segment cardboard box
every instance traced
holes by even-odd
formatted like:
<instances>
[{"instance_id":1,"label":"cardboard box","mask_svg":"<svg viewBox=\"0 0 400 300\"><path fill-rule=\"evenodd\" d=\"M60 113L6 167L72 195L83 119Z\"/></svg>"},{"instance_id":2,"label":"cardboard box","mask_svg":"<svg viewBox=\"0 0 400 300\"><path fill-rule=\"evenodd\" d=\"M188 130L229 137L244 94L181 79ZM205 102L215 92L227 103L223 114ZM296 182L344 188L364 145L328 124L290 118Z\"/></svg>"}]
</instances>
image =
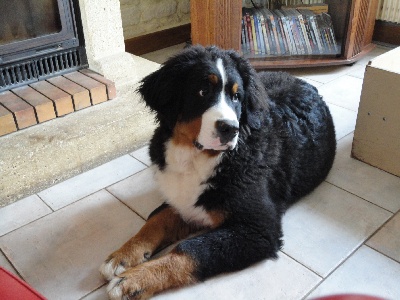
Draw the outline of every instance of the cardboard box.
<instances>
[{"instance_id":1,"label":"cardboard box","mask_svg":"<svg viewBox=\"0 0 400 300\"><path fill-rule=\"evenodd\" d=\"M352 148L352 156L359 160L400 177L400 47L390 51L371 60L366 68L363 84Z\"/></svg>"}]
</instances>

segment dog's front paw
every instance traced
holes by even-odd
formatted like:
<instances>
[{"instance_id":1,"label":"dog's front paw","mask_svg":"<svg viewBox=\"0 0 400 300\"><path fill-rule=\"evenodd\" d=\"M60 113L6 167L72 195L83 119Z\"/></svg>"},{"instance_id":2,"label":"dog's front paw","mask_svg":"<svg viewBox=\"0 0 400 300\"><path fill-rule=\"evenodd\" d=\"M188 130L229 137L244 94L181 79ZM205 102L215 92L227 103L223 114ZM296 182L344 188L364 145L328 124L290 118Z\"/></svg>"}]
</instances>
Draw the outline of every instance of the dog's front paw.
<instances>
[{"instance_id":1,"label":"dog's front paw","mask_svg":"<svg viewBox=\"0 0 400 300\"><path fill-rule=\"evenodd\" d=\"M106 261L100 266L100 271L104 278L109 281L122 273L126 270L149 260L151 256L151 252L144 247L140 245L136 245L136 247L123 247L119 250L110 255Z\"/></svg>"}]
</instances>

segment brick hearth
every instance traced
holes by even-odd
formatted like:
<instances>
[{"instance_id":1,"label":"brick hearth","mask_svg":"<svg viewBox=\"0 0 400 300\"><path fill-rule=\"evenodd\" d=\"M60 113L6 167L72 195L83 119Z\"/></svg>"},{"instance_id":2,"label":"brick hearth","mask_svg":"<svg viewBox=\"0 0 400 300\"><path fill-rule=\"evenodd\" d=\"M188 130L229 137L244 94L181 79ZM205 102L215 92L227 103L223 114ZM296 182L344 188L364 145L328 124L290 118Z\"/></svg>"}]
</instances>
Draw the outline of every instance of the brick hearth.
<instances>
[{"instance_id":1,"label":"brick hearth","mask_svg":"<svg viewBox=\"0 0 400 300\"><path fill-rule=\"evenodd\" d=\"M103 102L115 98L116 94L115 84L101 75L87 69L77 72L73 72L41 81L28 85L0 93L0 103L7 109L1 111L3 116L0 119L0 136L44 122Z\"/></svg>"}]
</instances>

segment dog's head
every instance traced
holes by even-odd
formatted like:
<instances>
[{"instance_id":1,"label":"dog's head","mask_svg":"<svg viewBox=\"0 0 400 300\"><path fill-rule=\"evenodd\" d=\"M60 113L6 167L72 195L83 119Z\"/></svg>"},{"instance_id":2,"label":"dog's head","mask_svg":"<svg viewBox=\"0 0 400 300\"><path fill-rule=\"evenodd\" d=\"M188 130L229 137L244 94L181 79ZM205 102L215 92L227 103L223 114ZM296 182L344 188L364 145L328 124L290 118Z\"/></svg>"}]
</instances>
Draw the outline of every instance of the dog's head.
<instances>
[{"instance_id":1,"label":"dog's head","mask_svg":"<svg viewBox=\"0 0 400 300\"><path fill-rule=\"evenodd\" d=\"M241 126L248 126L253 129L259 129L267 106L267 95L254 70L246 60L242 58L234 51L226 51L213 47L206 48L195 46L184 50L177 55L171 58L157 71L144 78L138 90L146 103L157 114L157 118L162 126L167 126L173 131L175 140L180 143L196 147L201 150L226 150L235 148Z\"/></svg>"}]
</instances>

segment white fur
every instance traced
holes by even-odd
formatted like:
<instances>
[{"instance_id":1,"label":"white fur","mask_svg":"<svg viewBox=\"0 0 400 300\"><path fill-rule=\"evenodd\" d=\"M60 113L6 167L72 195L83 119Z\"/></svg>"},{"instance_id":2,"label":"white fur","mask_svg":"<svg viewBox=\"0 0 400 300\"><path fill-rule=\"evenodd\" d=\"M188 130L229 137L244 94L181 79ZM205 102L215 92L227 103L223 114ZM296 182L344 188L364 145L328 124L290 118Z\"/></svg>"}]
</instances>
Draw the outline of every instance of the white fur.
<instances>
[{"instance_id":1,"label":"white fur","mask_svg":"<svg viewBox=\"0 0 400 300\"><path fill-rule=\"evenodd\" d=\"M224 68L222 59L220 58L218 58L216 64L217 68L220 73L222 79L222 83L223 89L224 91L225 84L226 86L227 78L225 68Z\"/></svg>"},{"instance_id":2,"label":"white fur","mask_svg":"<svg viewBox=\"0 0 400 300\"><path fill-rule=\"evenodd\" d=\"M107 287L107 291L110 299L113 300L118 300L122 299L122 288L118 283L120 282L121 278L117 277L113 279L112 279L108 285Z\"/></svg>"},{"instance_id":3,"label":"white fur","mask_svg":"<svg viewBox=\"0 0 400 300\"><path fill-rule=\"evenodd\" d=\"M166 144L166 167L163 171L157 170L155 176L161 191L169 204L175 208L186 221L196 223L200 225L209 226L214 224L207 213L203 208L194 206L197 201L199 196L208 188L206 181L213 173L216 166L220 162L221 155L210 157L193 147L188 147L176 145L170 141Z\"/></svg>"},{"instance_id":4,"label":"white fur","mask_svg":"<svg viewBox=\"0 0 400 300\"><path fill-rule=\"evenodd\" d=\"M235 148L237 141L237 136L231 141L226 145L221 145L220 139L217 135L216 131L215 126L216 121L221 120L225 120L234 121L238 123L237 116L234 110L227 104L226 99L225 93L226 77L226 73L223 64L222 59L219 58L216 63L217 69L219 70L222 80L222 90L218 98L218 101L216 105L210 108L203 114L200 132L197 141L206 149L221 150L225 150L228 148Z\"/></svg>"},{"instance_id":5,"label":"white fur","mask_svg":"<svg viewBox=\"0 0 400 300\"><path fill-rule=\"evenodd\" d=\"M116 267L112 266L114 265L114 261L112 258L109 262L105 262L101 265L100 270L101 274L108 280L111 280L117 276L115 275L118 275L122 273L126 270L122 265L117 265Z\"/></svg>"}]
</instances>

